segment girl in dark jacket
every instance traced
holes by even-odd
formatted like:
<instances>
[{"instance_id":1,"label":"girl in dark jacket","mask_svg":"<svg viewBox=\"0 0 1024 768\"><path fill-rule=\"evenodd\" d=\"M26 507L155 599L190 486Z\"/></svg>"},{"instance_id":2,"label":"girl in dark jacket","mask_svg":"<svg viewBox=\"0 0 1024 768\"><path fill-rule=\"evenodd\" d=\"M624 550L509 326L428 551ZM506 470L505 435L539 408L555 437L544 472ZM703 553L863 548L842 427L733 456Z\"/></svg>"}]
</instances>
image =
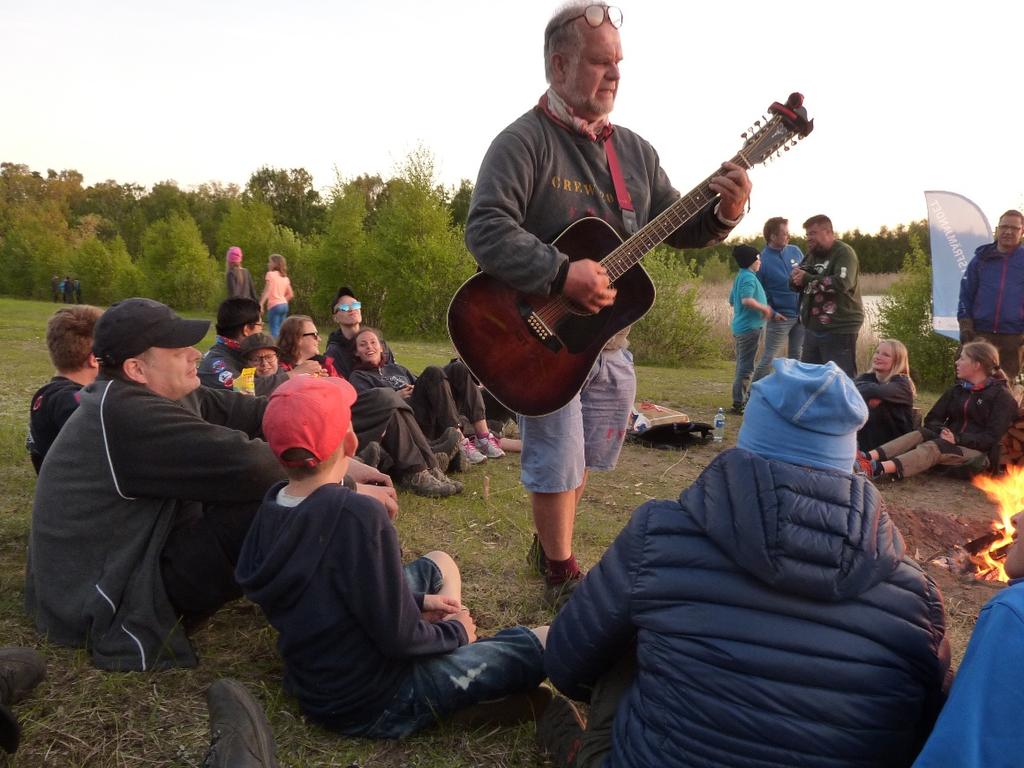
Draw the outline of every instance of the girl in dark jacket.
<instances>
[{"instance_id":1,"label":"girl in dark jacket","mask_svg":"<svg viewBox=\"0 0 1024 768\"><path fill-rule=\"evenodd\" d=\"M865 452L914 430L913 404L916 391L909 374L908 352L904 344L896 339L883 339L879 343L872 361L872 371L858 376L855 385L868 406L869 412L868 421L857 433L858 448Z\"/></svg>"},{"instance_id":2,"label":"girl in dark jacket","mask_svg":"<svg viewBox=\"0 0 1024 768\"><path fill-rule=\"evenodd\" d=\"M395 362L385 362L385 349L381 335L375 328L363 327L355 337L355 367L349 379L358 393L378 387L391 387L409 402L424 433L431 440L437 440L451 428L463 430L463 420L468 425L464 431L474 430L475 434L463 436L460 449L465 460L475 464L487 458L501 458L504 454L497 437L490 433L486 419L484 405L480 388L474 384L457 388L451 385L444 370L436 366L428 366L418 378L407 368Z\"/></svg>"},{"instance_id":3,"label":"girl in dark jacket","mask_svg":"<svg viewBox=\"0 0 1024 768\"><path fill-rule=\"evenodd\" d=\"M925 418L923 428L903 435L867 453L865 458L871 462L871 475L876 478L886 476L899 479L920 473L937 465L954 468L961 474L972 475L984 470L994 459L1000 441L1017 416L1018 404L1009 391L1007 379L1000 368L998 352L993 345L983 341L974 341L965 345L956 363L957 383L941 396Z\"/></svg>"}]
</instances>

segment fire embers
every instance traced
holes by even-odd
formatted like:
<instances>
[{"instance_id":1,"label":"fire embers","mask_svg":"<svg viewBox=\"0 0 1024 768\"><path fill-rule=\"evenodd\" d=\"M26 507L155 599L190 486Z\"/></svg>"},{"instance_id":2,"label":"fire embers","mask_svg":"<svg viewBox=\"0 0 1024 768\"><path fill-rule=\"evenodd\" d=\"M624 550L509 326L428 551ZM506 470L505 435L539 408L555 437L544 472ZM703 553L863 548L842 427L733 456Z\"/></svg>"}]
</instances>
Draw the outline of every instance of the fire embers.
<instances>
[{"instance_id":1,"label":"fire embers","mask_svg":"<svg viewBox=\"0 0 1024 768\"><path fill-rule=\"evenodd\" d=\"M1012 518L1024 509L1024 468L1009 464L1006 475L998 477L980 475L973 479L974 485L987 494L992 501L998 505L999 519L993 521L991 531L960 546L955 546L946 554L931 561L937 564L942 565L957 573L972 575L976 578L988 581L1007 582L1008 578L1004 566L1007 554L1014 542L1014 529Z\"/></svg>"}]
</instances>

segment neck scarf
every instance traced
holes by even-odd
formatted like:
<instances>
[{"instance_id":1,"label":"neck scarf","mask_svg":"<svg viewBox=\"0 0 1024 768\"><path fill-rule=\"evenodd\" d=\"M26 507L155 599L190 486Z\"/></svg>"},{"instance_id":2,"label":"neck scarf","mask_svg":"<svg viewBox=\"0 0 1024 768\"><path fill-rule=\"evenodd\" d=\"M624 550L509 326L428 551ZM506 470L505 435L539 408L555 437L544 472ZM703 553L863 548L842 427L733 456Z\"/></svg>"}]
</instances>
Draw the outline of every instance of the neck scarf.
<instances>
[{"instance_id":1,"label":"neck scarf","mask_svg":"<svg viewBox=\"0 0 1024 768\"><path fill-rule=\"evenodd\" d=\"M612 133L612 128L608 116L604 116L593 122L589 122L574 115L570 106L557 94L553 88L549 88L541 98L539 104L552 119L575 132L594 141L606 139Z\"/></svg>"}]
</instances>

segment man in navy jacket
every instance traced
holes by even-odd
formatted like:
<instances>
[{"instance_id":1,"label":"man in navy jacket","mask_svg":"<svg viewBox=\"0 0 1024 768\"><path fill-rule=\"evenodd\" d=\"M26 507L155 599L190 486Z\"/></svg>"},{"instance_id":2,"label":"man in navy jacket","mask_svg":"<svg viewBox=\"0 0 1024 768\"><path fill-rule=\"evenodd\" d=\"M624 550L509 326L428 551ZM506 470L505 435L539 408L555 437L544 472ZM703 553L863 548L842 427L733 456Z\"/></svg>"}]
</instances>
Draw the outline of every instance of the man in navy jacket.
<instances>
[{"instance_id":1,"label":"man in navy jacket","mask_svg":"<svg viewBox=\"0 0 1024 768\"><path fill-rule=\"evenodd\" d=\"M932 580L905 554L904 540L880 504L878 492L865 477L851 474L857 430L866 420L866 406L850 379L832 362L822 366L785 359L774 361L774 373L753 385L737 448L722 452L677 500L655 501L641 506L595 568L591 570L550 627L544 670L562 693L591 703L586 729L566 698L551 702L538 728L538 739L560 765L731 767L910 766L940 710L949 664L941 596Z\"/></svg>"},{"instance_id":2,"label":"man in navy jacket","mask_svg":"<svg viewBox=\"0 0 1024 768\"><path fill-rule=\"evenodd\" d=\"M998 349L1002 368L1011 382L1017 378L1021 365L1021 350L1024 343L1024 248L1021 244L1024 236L1024 214L1016 210L1008 210L999 219L995 242L978 247L962 278L958 309L961 344L977 339L989 341Z\"/></svg>"}]
</instances>

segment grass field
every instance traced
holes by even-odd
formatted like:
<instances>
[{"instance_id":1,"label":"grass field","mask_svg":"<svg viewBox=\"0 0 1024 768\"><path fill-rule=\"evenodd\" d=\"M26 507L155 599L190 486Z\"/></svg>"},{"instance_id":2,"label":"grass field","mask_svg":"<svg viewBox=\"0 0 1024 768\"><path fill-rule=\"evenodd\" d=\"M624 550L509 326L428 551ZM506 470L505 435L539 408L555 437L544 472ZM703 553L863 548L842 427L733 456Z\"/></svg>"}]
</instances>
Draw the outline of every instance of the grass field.
<instances>
[{"instance_id":1,"label":"grass field","mask_svg":"<svg viewBox=\"0 0 1024 768\"><path fill-rule=\"evenodd\" d=\"M275 635L254 605L241 600L225 609L193 638L202 663L196 669L144 674L107 673L93 670L84 652L48 645L34 630L22 609L24 565L35 479L24 445L30 395L52 375L43 340L45 323L54 306L48 303L0 299L0 343L5 351L0 394L0 457L3 485L0 494L0 644L24 644L40 649L48 661L48 679L29 699L15 708L24 726L22 749L6 763L10 766L199 766L209 742L203 693L211 681L227 675L243 681L266 708L277 738L279 759L284 766L532 766L541 764L533 741L533 726L469 732L448 724L399 743L380 743L342 738L305 723L294 702L280 691L282 667L275 650ZM524 559L532 531L526 494L520 486L516 456L475 467L461 477L467 488L461 497L433 501L403 494L397 526L408 558L439 548L452 553L464 576L464 599L484 636L510 624L544 624L552 618L541 602L542 582L528 573ZM730 416L725 445L705 444L683 451L656 451L627 445L618 471L594 475L580 507L577 529L578 554L584 567L595 563L638 504L648 499L676 497L720 450L733 444L739 420ZM696 420L708 421L719 406L728 406L733 363L723 361L701 369L638 368L640 396L685 410ZM393 342L398 358L414 370L449 358L451 350L445 344ZM971 602L960 610L963 640L977 611ZM489 497L483 497L483 478L489 478Z\"/></svg>"}]
</instances>

